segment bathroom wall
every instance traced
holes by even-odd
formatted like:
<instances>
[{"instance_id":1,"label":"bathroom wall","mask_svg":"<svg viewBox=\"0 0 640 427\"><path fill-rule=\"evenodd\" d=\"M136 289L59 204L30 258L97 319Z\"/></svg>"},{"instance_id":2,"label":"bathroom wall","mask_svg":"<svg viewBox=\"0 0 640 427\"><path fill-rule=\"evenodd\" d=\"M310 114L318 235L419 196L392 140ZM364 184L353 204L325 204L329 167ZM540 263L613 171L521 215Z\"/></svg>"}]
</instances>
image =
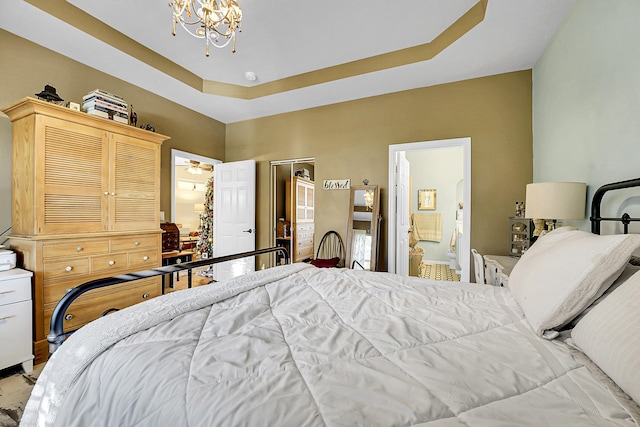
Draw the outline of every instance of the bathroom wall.
<instances>
[{"instance_id":1,"label":"bathroom wall","mask_svg":"<svg viewBox=\"0 0 640 427\"><path fill-rule=\"evenodd\" d=\"M452 235L456 225L456 211L461 200L457 195L459 183L463 178L463 147L450 147L406 152L406 157L410 164L410 175L412 184L411 193L411 213L440 213L442 224L442 237L440 242L421 241L417 244L424 249L423 261L449 262L446 253L450 246ZM418 210L418 191L422 189L436 189L436 210Z\"/></svg>"}]
</instances>

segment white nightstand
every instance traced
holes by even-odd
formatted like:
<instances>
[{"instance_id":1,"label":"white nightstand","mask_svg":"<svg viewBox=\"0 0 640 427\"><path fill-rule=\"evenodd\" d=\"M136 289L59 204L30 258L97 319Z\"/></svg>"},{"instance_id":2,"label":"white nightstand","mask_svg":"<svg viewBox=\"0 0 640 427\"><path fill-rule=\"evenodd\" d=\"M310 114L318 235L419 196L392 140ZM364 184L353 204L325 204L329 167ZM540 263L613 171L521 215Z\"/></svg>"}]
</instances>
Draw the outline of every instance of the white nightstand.
<instances>
[{"instance_id":1,"label":"white nightstand","mask_svg":"<svg viewBox=\"0 0 640 427\"><path fill-rule=\"evenodd\" d=\"M0 342L2 346L0 353L0 370L21 363L25 372L31 372L33 368L32 337L32 303L31 299L32 273L21 269L13 269L0 272Z\"/></svg>"},{"instance_id":2,"label":"white nightstand","mask_svg":"<svg viewBox=\"0 0 640 427\"><path fill-rule=\"evenodd\" d=\"M484 255L485 265L485 279L487 284L504 287L508 285L509 276L513 268L519 259L519 257L491 255Z\"/></svg>"}]
</instances>

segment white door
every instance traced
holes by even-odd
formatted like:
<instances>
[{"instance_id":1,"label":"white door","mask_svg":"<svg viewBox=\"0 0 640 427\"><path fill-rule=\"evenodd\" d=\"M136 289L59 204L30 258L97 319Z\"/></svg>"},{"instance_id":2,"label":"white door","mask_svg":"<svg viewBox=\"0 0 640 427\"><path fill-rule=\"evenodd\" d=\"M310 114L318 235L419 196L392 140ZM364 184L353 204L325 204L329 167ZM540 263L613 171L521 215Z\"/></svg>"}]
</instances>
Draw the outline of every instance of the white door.
<instances>
[{"instance_id":1,"label":"white door","mask_svg":"<svg viewBox=\"0 0 640 427\"><path fill-rule=\"evenodd\" d=\"M396 199L397 203L396 208L396 273L405 276L409 276L409 189L410 165L403 152L397 153L396 172Z\"/></svg>"},{"instance_id":2,"label":"white door","mask_svg":"<svg viewBox=\"0 0 640 427\"><path fill-rule=\"evenodd\" d=\"M255 174L256 166L254 160L217 164L214 168L214 210L213 255L215 257L233 254L255 250ZM241 275L255 270L255 257L249 257L214 265L214 280L222 280Z\"/></svg>"}]
</instances>

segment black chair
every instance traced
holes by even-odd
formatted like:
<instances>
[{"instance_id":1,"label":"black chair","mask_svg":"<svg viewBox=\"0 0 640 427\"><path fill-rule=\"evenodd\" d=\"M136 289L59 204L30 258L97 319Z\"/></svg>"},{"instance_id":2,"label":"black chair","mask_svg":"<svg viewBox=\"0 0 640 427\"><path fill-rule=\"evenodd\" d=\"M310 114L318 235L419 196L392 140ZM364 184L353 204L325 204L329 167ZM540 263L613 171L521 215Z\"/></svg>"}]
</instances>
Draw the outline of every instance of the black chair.
<instances>
[{"instance_id":1,"label":"black chair","mask_svg":"<svg viewBox=\"0 0 640 427\"><path fill-rule=\"evenodd\" d=\"M345 247L342 238L336 231L330 230L323 235L318 247L315 259L311 260L311 264L317 267L337 267L341 268L344 267L345 257Z\"/></svg>"}]
</instances>

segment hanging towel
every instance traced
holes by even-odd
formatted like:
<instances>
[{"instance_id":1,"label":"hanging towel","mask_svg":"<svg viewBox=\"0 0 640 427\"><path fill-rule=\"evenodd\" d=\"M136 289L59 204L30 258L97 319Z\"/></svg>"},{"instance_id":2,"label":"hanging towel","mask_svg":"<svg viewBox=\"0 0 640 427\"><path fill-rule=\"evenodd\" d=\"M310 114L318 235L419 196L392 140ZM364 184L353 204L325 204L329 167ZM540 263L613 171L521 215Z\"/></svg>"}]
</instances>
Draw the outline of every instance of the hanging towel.
<instances>
[{"instance_id":1,"label":"hanging towel","mask_svg":"<svg viewBox=\"0 0 640 427\"><path fill-rule=\"evenodd\" d=\"M417 240L440 242L442 233L441 218L441 213L419 214L414 213L412 216L412 232Z\"/></svg>"},{"instance_id":2,"label":"hanging towel","mask_svg":"<svg viewBox=\"0 0 640 427\"><path fill-rule=\"evenodd\" d=\"M454 252L456 251L457 241L457 231L454 227L454 230L453 230L449 246L451 251Z\"/></svg>"}]
</instances>

